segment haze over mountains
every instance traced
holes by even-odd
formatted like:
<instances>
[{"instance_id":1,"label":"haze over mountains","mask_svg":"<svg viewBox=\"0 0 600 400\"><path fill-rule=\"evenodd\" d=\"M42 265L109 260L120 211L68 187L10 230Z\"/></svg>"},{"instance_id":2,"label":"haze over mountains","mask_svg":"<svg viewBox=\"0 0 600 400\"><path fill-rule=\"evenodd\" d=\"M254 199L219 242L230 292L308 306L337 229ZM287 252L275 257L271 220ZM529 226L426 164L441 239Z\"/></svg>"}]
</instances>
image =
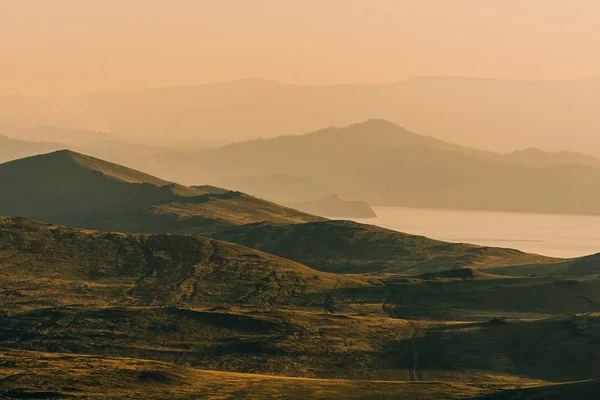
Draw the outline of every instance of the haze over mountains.
<instances>
[{"instance_id":1,"label":"haze over mountains","mask_svg":"<svg viewBox=\"0 0 600 400\"><path fill-rule=\"evenodd\" d=\"M259 79L251 79L204 85L129 91L97 92L69 98L0 97L0 126L33 128L44 124L67 128L105 131L126 139L168 137L174 140L197 138L234 141L310 132L329 126L344 126L371 118L386 119L416 132L437 137L444 140L490 151L505 152L540 146L549 151L580 151L600 157L599 117L595 106L600 100L600 78L557 81L533 81L448 77L419 77L384 85L360 85L304 86Z\"/></svg>"},{"instance_id":2,"label":"haze over mountains","mask_svg":"<svg viewBox=\"0 0 600 400\"><path fill-rule=\"evenodd\" d=\"M147 138L140 138L141 141L131 141L100 131L95 131L76 129L64 129L51 126L40 126L32 129L0 128L0 137L2 141L0 148L0 161L6 161L56 150L68 149L98 157L113 162L143 169L154 164L155 156L166 151L174 151L187 152L217 146L224 143L198 140L187 141L182 143L174 142L169 145L157 140L155 144ZM4 137L11 139L9 143Z\"/></svg>"},{"instance_id":3,"label":"haze over mountains","mask_svg":"<svg viewBox=\"0 0 600 400\"><path fill-rule=\"evenodd\" d=\"M276 202L302 208L307 204L306 210L322 215L349 217L356 216L353 210L341 214L321 208L309 208L317 199L326 198L338 193L375 206L385 205L414 207L581 214L600 214L600 190L595 183L600 179L600 159L578 152L546 152L533 148L506 154L482 151L414 133L384 120L370 120L341 128L328 128L307 134L249 141L206 150L164 148L112 139L111 135L95 132L63 130L50 127L13 132L12 135L31 139L47 136L52 139L64 139L69 144L22 141L1 137L0 160L8 160L56 149L71 148L162 176L174 181L189 184L206 183L242 191Z\"/></svg>"},{"instance_id":4,"label":"haze over mountains","mask_svg":"<svg viewBox=\"0 0 600 400\"><path fill-rule=\"evenodd\" d=\"M326 0L196 1L0 0L0 399L413 400L588 400L600 398L600 67L599 0L570 1Z\"/></svg>"},{"instance_id":5,"label":"haze over mountains","mask_svg":"<svg viewBox=\"0 0 600 400\"><path fill-rule=\"evenodd\" d=\"M416 134L382 119L369 121L342 128L329 128L304 135L262 139L239 143L187 155L163 153L153 167L162 175L184 182L209 182L221 187L233 187L255 195L281 201L295 194L311 193L317 198L339 192L372 205L558 213L600 214L600 169L595 167L599 160L582 154L568 153L545 153L529 149L526 153L501 154L483 151L445 142L435 138ZM294 183L286 185L279 183L283 181Z\"/></svg>"},{"instance_id":6,"label":"haze over mountains","mask_svg":"<svg viewBox=\"0 0 600 400\"><path fill-rule=\"evenodd\" d=\"M63 145L44 142L31 142L14 139L4 136L0 136L0 163L26 157L61 149Z\"/></svg>"}]
</instances>

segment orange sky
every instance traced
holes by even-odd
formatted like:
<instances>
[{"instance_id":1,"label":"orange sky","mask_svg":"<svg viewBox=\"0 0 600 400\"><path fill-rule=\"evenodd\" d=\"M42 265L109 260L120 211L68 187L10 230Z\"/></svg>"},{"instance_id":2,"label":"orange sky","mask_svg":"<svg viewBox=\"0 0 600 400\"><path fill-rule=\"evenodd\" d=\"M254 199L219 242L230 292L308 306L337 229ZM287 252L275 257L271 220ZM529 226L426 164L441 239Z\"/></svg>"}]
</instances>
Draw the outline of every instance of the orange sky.
<instances>
[{"instance_id":1,"label":"orange sky","mask_svg":"<svg viewBox=\"0 0 600 400\"><path fill-rule=\"evenodd\" d=\"M251 77L261 77L288 82L317 84L353 82L368 83L389 83L413 76L434 75L451 75L530 79L565 79L600 75L600 2L595 0L202 0L0 0L0 94L62 95L90 91L195 84Z\"/></svg>"}]
</instances>

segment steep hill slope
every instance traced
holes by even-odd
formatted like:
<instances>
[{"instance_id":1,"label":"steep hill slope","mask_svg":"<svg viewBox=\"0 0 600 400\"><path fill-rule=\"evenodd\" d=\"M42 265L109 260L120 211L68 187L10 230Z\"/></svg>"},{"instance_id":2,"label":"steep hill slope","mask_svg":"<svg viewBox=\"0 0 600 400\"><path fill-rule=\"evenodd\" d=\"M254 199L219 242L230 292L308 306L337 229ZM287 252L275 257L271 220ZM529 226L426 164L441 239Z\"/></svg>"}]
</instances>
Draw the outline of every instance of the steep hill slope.
<instances>
[{"instance_id":1,"label":"steep hill slope","mask_svg":"<svg viewBox=\"0 0 600 400\"><path fill-rule=\"evenodd\" d=\"M414 274L466 267L492 267L522 265L541 263L552 263L562 261L541 256L523 253L516 250L449 243L348 221L326 221L320 222L282 226L256 224L232 228L215 234L216 238L254 248L297 261L319 270L342 273L365 273L387 271Z\"/></svg>"},{"instance_id":2,"label":"steep hill slope","mask_svg":"<svg viewBox=\"0 0 600 400\"><path fill-rule=\"evenodd\" d=\"M4 194L0 199L0 215L24 216L49 222L82 227L144 232L198 232L217 229L221 227L263 221L286 223L313 221L321 219L237 192L221 194L211 194L201 190L175 184L129 168L70 151L60 151L0 164L0 191Z\"/></svg>"}]
</instances>

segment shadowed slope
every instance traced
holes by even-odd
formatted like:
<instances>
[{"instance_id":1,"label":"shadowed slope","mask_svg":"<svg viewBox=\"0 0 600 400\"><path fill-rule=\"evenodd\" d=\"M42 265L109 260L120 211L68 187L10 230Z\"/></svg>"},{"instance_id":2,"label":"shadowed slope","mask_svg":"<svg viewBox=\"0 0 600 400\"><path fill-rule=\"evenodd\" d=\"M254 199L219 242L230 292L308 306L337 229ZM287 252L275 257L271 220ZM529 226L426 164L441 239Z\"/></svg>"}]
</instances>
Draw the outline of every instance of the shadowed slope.
<instances>
[{"instance_id":1,"label":"shadowed slope","mask_svg":"<svg viewBox=\"0 0 600 400\"><path fill-rule=\"evenodd\" d=\"M0 191L4 194L0 199L0 214L33 218L49 222L82 227L143 232L200 232L206 229L213 230L225 226L262 221L283 223L313 221L319 218L239 193L210 194L201 190L172 183L129 168L66 150L14 161L0 165ZM166 222L168 226L164 230L160 227Z\"/></svg>"}]
</instances>

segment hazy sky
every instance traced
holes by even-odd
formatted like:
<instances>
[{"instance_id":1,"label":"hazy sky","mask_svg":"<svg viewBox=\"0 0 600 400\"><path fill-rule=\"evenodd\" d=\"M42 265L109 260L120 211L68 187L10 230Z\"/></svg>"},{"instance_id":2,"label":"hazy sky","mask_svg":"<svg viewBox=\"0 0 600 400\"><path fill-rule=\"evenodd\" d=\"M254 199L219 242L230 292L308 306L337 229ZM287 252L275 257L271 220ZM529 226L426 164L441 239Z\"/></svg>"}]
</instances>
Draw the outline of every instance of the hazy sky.
<instances>
[{"instance_id":1,"label":"hazy sky","mask_svg":"<svg viewBox=\"0 0 600 400\"><path fill-rule=\"evenodd\" d=\"M434 75L452 75L531 79L565 79L600 75L600 0L204 0L0 0L0 94L60 95L95 90L122 89L195 84L251 77L263 77L292 83L315 84L356 82L365 83L389 83L413 76Z\"/></svg>"}]
</instances>

